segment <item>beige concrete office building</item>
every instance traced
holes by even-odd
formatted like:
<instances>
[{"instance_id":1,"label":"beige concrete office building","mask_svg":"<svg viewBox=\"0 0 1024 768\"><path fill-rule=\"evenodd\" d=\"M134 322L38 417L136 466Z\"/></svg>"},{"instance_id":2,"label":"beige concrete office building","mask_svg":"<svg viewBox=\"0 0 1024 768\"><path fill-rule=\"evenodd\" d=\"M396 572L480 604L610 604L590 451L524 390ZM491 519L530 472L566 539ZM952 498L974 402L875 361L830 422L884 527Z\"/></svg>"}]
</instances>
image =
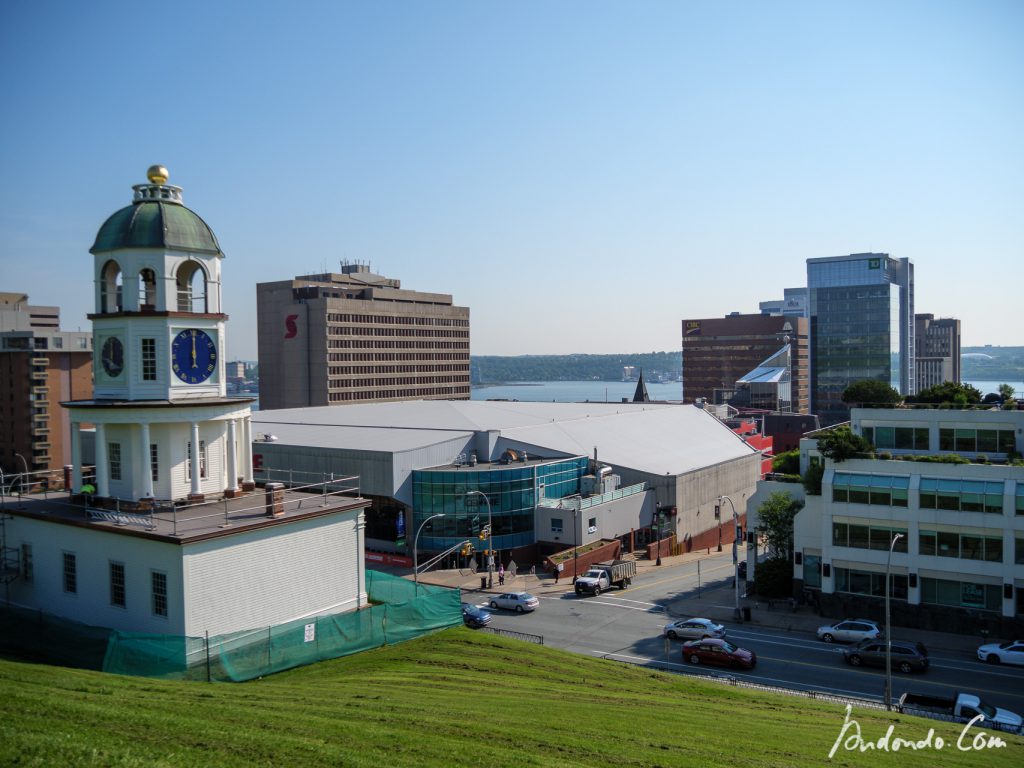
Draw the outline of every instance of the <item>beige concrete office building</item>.
<instances>
[{"instance_id":1,"label":"beige concrete office building","mask_svg":"<svg viewBox=\"0 0 1024 768\"><path fill-rule=\"evenodd\" d=\"M469 307L454 306L451 295L401 289L400 281L375 274L365 264L342 264L340 273L298 276L292 280L257 284L258 332L261 410L407 400L470 398L470 352Z\"/></svg>"}]
</instances>

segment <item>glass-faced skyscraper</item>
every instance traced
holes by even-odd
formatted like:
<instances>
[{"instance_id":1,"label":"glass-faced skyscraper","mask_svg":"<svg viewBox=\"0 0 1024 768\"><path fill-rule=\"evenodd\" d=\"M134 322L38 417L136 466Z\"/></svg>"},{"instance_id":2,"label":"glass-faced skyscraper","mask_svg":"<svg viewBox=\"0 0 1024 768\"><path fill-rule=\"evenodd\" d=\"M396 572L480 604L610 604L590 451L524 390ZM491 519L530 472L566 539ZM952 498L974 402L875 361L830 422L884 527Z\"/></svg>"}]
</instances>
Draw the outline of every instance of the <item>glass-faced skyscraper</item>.
<instances>
[{"instance_id":1,"label":"glass-faced skyscraper","mask_svg":"<svg viewBox=\"0 0 1024 768\"><path fill-rule=\"evenodd\" d=\"M888 384L903 394L916 394L914 354L914 288L913 265L908 258L894 259L883 253L864 253L845 256L807 259L811 347L811 412L818 415L823 426L848 420L848 409L841 399L843 391L852 383L864 380L877 380Z\"/></svg>"}]
</instances>

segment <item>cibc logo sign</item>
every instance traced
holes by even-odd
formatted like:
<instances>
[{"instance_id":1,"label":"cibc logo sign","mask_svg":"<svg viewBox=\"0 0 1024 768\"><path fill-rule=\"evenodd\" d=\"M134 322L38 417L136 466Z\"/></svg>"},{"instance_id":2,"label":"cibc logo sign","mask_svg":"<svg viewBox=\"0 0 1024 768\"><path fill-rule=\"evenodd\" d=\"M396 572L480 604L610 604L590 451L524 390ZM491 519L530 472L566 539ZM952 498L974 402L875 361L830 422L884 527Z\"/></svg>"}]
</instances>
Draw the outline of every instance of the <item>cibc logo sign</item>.
<instances>
[{"instance_id":1,"label":"cibc logo sign","mask_svg":"<svg viewBox=\"0 0 1024 768\"><path fill-rule=\"evenodd\" d=\"M285 331L284 339L290 339L296 337L297 333L297 327L296 322L298 315L292 314L285 317Z\"/></svg>"}]
</instances>

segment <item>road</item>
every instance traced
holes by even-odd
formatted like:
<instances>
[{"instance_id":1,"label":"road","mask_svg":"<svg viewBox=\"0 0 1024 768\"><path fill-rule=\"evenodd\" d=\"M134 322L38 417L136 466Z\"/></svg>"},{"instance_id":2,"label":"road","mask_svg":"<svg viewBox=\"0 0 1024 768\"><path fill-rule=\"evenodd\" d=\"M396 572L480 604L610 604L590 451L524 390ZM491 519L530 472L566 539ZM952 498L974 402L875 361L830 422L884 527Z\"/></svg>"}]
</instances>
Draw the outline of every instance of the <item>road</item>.
<instances>
[{"instance_id":1,"label":"road","mask_svg":"<svg viewBox=\"0 0 1024 768\"><path fill-rule=\"evenodd\" d=\"M662 627L670 620L665 608L671 603L674 619L687 615L685 595L697 595L697 574L695 562L640 576L629 590L608 592L596 597L578 597L573 593L541 595L541 606L535 613L519 615L499 610L494 612L493 627L544 636L545 644L578 653L664 669L679 673L728 675L762 684L883 700L885 675L883 669L853 668L844 663L841 644L825 644L811 632L726 622L730 641L757 652L757 670L742 672L685 664L681 658L681 641L670 641L662 636ZM934 695L950 695L961 690L980 694L993 704L1019 713L1024 712L1024 668L988 665L978 661L968 652L959 654L930 649L931 666L926 673L906 675L893 671L894 698L909 690ZM733 605L733 593L723 576L731 572L731 564L726 559L702 563L701 596L707 600L707 579L712 579L710 597L724 611ZM913 638L912 629L894 633L901 638Z\"/></svg>"}]
</instances>

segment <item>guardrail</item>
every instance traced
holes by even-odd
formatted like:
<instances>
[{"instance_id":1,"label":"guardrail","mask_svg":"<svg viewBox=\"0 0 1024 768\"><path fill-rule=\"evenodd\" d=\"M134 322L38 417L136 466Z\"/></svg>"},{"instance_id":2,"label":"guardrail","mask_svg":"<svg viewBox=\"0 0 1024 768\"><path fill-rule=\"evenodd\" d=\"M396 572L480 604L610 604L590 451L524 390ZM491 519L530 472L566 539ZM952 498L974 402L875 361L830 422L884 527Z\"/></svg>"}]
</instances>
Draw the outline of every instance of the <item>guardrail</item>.
<instances>
[{"instance_id":1,"label":"guardrail","mask_svg":"<svg viewBox=\"0 0 1024 768\"><path fill-rule=\"evenodd\" d=\"M113 509L86 507L90 519L112 522L118 525L137 525L153 531L159 522L169 523L174 537L178 535L179 524L200 522L206 520L223 519L223 526L230 525L231 520L266 512L267 502L260 494L258 503L239 507L237 500L225 498L182 505L171 502L153 502L151 509L139 504L133 504L122 509L120 500L117 500ZM296 509L316 503L325 507L330 497L345 495L359 496L358 476L339 478L330 478L318 483L294 486L289 490L306 492L310 495L303 498L283 499L274 505L281 510ZM195 514L196 510L209 509L209 514ZM344 484L355 480L354 485Z\"/></svg>"},{"instance_id":2,"label":"guardrail","mask_svg":"<svg viewBox=\"0 0 1024 768\"><path fill-rule=\"evenodd\" d=\"M536 635L489 627L483 627L480 631L501 636L541 645L545 644L543 636Z\"/></svg>"}]
</instances>

